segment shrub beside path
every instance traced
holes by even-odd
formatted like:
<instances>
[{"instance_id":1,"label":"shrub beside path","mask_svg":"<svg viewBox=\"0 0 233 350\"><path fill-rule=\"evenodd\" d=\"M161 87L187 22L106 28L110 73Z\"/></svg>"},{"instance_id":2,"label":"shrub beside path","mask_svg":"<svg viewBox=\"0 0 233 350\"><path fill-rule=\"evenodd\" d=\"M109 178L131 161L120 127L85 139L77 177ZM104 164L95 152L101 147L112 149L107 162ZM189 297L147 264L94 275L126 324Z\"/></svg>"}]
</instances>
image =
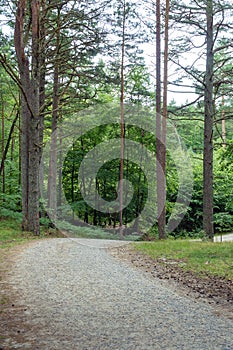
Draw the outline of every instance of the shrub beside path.
<instances>
[{"instance_id":1,"label":"shrub beside path","mask_svg":"<svg viewBox=\"0 0 233 350\"><path fill-rule=\"evenodd\" d=\"M3 309L0 325L0 345L3 349L60 350L132 350L161 350L182 350L233 350L233 320L223 316L217 316L214 312L212 307L180 294L162 283L159 279L152 279L148 277L141 271L129 266L110 255L108 251L109 247L120 246L123 242L115 241L76 239L43 239L34 243L22 250L8 276L4 289L11 288L14 298L14 303Z\"/></svg>"}]
</instances>

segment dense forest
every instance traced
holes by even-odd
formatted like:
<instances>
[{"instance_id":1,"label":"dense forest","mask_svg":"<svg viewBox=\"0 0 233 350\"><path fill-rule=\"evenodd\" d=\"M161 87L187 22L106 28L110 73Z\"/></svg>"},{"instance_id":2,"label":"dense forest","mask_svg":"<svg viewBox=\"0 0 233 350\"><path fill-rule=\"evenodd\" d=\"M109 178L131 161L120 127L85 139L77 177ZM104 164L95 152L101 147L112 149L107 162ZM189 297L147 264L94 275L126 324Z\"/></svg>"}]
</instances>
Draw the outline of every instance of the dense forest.
<instances>
[{"instance_id":1,"label":"dense forest","mask_svg":"<svg viewBox=\"0 0 233 350\"><path fill-rule=\"evenodd\" d=\"M0 1L0 122L1 154L0 179L0 216L21 220L23 230L39 235L41 225L54 226L62 230L71 230L78 226L99 227L120 236L135 234L148 238L159 238L202 235L211 240L214 234L232 231L233 223L233 86L233 3L229 0L182 0L143 0L139 2L122 0L75 1L69 0Z\"/></svg>"}]
</instances>

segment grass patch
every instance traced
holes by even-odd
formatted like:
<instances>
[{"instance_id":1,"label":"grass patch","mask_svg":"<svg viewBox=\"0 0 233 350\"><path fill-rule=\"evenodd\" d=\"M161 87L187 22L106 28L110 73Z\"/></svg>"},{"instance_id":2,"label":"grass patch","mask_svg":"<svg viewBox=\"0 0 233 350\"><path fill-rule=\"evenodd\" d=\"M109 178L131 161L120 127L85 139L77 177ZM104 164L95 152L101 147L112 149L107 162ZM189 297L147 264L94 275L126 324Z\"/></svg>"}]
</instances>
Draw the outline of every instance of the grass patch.
<instances>
[{"instance_id":1,"label":"grass patch","mask_svg":"<svg viewBox=\"0 0 233 350\"><path fill-rule=\"evenodd\" d=\"M16 245L39 239L53 237L61 237L61 236L57 230L53 229L43 228L42 226L40 236L36 236L29 232L22 232L20 222L14 219L0 218L0 251L1 253L1 249L5 249L10 248Z\"/></svg>"},{"instance_id":2,"label":"grass patch","mask_svg":"<svg viewBox=\"0 0 233 350\"><path fill-rule=\"evenodd\" d=\"M27 232L22 232L21 229L20 223L13 219L1 219L0 222L0 249L9 248L17 244L23 243L29 240L33 239L37 238L36 237Z\"/></svg>"},{"instance_id":3,"label":"grass patch","mask_svg":"<svg viewBox=\"0 0 233 350\"><path fill-rule=\"evenodd\" d=\"M146 242L134 244L135 249L157 260L159 259L161 263L168 264L172 262L178 264L176 265L183 268L183 269L192 271L201 275L210 274L227 278L233 281L233 242L216 243L206 242L191 242L183 240L165 240L167 241Z\"/></svg>"}]
</instances>

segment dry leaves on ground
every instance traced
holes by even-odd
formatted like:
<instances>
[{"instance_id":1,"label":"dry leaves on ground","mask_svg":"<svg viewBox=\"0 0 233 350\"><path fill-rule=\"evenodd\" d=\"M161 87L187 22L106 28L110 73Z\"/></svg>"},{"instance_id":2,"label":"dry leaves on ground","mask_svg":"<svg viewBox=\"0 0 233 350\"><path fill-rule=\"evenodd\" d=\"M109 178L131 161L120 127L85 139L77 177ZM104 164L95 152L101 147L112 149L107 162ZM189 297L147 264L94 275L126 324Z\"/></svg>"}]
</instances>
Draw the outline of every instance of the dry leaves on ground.
<instances>
[{"instance_id":1,"label":"dry leaves on ground","mask_svg":"<svg viewBox=\"0 0 233 350\"><path fill-rule=\"evenodd\" d=\"M207 275L201 276L191 271L188 271L179 266L178 261L166 261L166 259L159 259L155 260L133 249L129 244L123 247L111 249L111 254L115 257L125 261L133 266L142 270L147 273L150 277L158 278L167 283L168 286L171 286L181 293L189 296L195 299L211 304L215 307L216 313L223 314L228 317L233 319L233 282L222 277Z\"/></svg>"}]
</instances>

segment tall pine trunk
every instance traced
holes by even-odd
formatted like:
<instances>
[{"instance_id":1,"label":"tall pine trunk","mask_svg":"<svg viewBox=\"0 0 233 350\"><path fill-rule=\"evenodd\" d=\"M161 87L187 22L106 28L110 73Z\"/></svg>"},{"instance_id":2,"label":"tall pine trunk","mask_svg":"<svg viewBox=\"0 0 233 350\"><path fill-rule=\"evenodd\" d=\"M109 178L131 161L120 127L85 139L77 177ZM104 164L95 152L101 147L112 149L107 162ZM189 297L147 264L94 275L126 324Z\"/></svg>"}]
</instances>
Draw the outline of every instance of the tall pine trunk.
<instances>
[{"instance_id":1,"label":"tall pine trunk","mask_svg":"<svg viewBox=\"0 0 233 350\"><path fill-rule=\"evenodd\" d=\"M120 108L121 113L120 118L120 171L119 178L120 182L119 187L119 202L120 228L120 238L123 238L123 182L124 160L124 130L125 132L124 123L124 70L125 48L125 35L126 13L126 4L124 0L123 5L123 10L122 31L122 36L121 57L121 75Z\"/></svg>"},{"instance_id":2,"label":"tall pine trunk","mask_svg":"<svg viewBox=\"0 0 233 350\"><path fill-rule=\"evenodd\" d=\"M207 34L206 40L207 44L206 61L205 89L204 92L205 117L204 124L204 146L203 169L203 229L208 239L213 240L214 233L213 218L213 115L214 111L213 92L213 73L214 55L213 48L214 44L213 27L213 0L207 0L206 12Z\"/></svg>"},{"instance_id":3,"label":"tall pine trunk","mask_svg":"<svg viewBox=\"0 0 233 350\"><path fill-rule=\"evenodd\" d=\"M1 93L1 106L2 104L1 113L1 138L2 146L1 144L2 154L1 168L2 184L2 190L1 188L3 195L5 192L5 116L4 103L3 96ZM4 202L4 199L3 200Z\"/></svg>"},{"instance_id":4,"label":"tall pine trunk","mask_svg":"<svg viewBox=\"0 0 233 350\"><path fill-rule=\"evenodd\" d=\"M61 25L60 21L61 11L60 6L57 6L56 35L56 46L54 66L53 91L52 119L52 131L50 149L49 173L48 180L48 207L50 212L50 216L55 220L57 216L57 158L57 147L58 149L57 140L57 126L58 120L59 98L59 73L60 51L61 44L60 37L60 29Z\"/></svg>"},{"instance_id":5,"label":"tall pine trunk","mask_svg":"<svg viewBox=\"0 0 233 350\"><path fill-rule=\"evenodd\" d=\"M32 27L31 31L32 41L32 49L31 64L25 54L24 31L26 8L26 0L20 0L18 3L15 26L14 38L19 70L21 87L21 149L21 162L22 184L22 215L23 213L22 226L23 230L32 232L37 235L39 234L39 172L41 148L40 141L40 125L39 102L40 61L39 39L39 1L32 0L30 4L31 8L31 19Z\"/></svg>"},{"instance_id":6,"label":"tall pine trunk","mask_svg":"<svg viewBox=\"0 0 233 350\"><path fill-rule=\"evenodd\" d=\"M39 94L39 103L40 109L39 113L40 115L40 129L39 133L40 143L41 147L43 144L44 119L46 107L45 106L46 97L45 93L46 75L46 11L47 13L46 4L46 0L40 0L41 9L40 20L40 71ZM42 162L40 165L40 182L43 183L44 181L44 168ZM45 212L44 207L41 206L41 216L43 217L45 216ZM40 149L41 152L40 157L42 156L42 147Z\"/></svg>"},{"instance_id":7,"label":"tall pine trunk","mask_svg":"<svg viewBox=\"0 0 233 350\"><path fill-rule=\"evenodd\" d=\"M161 214L160 222L161 226L161 238L166 238L166 154L167 120L167 103L168 81L168 56L169 22L169 14L170 0L166 0L165 21L164 45L164 71L163 78L164 76L163 87L163 105L162 122L161 133L162 131L161 139L162 143L161 144L161 166L163 174L161 185L161 193L162 197L161 202L163 206Z\"/></svg>"},{"instance_id":8,"label":"tall pine trunk","mask_svg":"<svg viewBox=\"0 0 233 350\"><path fill-rule=\"evenodd\" d=\"M59 78L58 61L55 64L53 88L53 99L52 122L52 131L50 149L49 173L48 176L48 207L52 218L56 220L57 212L57 126L58 114L59 98L58 93L59 95Z\"/></svg>"},{"instance_id":9,"label":"tall pine trunk","mask_svg":"<svg viewBox=\"0 0 233 350\"><path fill-rule=\"evenodd\" d=\"M158 231L160 239L166 239L165 224L165 175L163 172L163 167L166 165L163 162L164 147L162 141L161 101L161 21L160 0L156 0L156 164L157 186L158 224Z\"/></svg>"}]
</instances>

